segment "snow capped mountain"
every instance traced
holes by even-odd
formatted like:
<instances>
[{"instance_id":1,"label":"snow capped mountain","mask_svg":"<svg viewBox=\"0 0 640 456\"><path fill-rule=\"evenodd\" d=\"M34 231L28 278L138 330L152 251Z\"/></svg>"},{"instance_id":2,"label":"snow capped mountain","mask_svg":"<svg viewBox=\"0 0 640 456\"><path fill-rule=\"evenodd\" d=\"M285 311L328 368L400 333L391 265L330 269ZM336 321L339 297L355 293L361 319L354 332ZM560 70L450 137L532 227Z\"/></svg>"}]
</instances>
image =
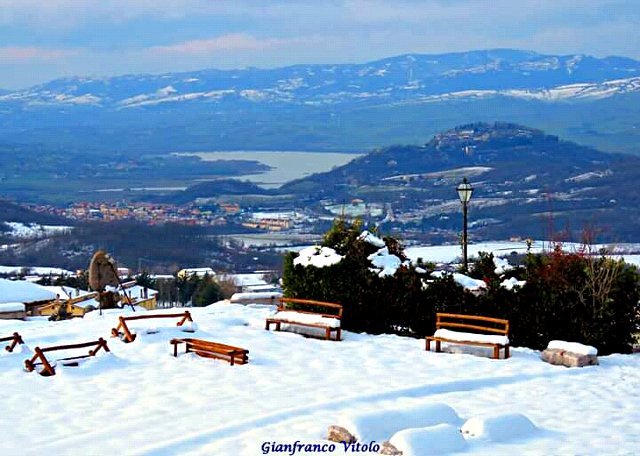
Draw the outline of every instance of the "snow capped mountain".
<instances>
[{"instance_id":1,"label":"snow capped mountain","mask_svg":"<svg viewBox=\"0 0 640 456\"><path fill-rule=\"evenodd\" d=\"M252 103L320 105L405 102L409 101L434 102L452 99L504 96L533 100L557 101L603 98L640 90L640 62L620 57L595 58L583 55L554 56L514 50L489 50L462 53L433 55L404 55L362 64L322 65L301 65L272 69L208 70L157 75L132 75L104 78L64 78L23 90L0 94L0 105L37 107L42 106L89 106L113 110L192 103Z\"/></svg>"},{"instance_id":2,"label":"snow capped mountain","mask_svg":"<svg viewBox=\"0 0 640 456\"><path fill-rule=\"evenodd\" d=\"M518 98L526 100L535 100L551 102L560 101L595 100L628 93L640 92L640 77L592 83L579 83L539 89L518 89L496 90L468 90L415 98L408 102L436 102L457 99L473 99L500 96Z\"/></svg>"}]
</instances>

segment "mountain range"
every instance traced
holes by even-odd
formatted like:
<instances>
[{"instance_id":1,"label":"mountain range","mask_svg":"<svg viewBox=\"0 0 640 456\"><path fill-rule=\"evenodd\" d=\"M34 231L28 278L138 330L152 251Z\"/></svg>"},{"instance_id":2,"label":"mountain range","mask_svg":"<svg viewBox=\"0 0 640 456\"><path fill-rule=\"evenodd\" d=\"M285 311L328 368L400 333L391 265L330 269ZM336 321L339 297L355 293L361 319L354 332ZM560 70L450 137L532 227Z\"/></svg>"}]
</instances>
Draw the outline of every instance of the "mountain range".
<instances>
[{"instance_id":1,"label":"mountain range","mask_svg":"<svg viewBox=\"0 0 640 456\"><path fill-rule=\"evenodd\" d=\"M640 62L622 57L599 58L583 55L545 55L527 51L500 49L435 55L409 54L361 64L298 65L272 69L207 70L155 75L142 74L99 78L77 77L59 79L22 90L0 93L0 141L80 146L84 148L158 152L181 150L248 149L363 150L395 143L413 143L418 138L465 122L494 120L518 122L607 150L640 153L637 147L640 89Z\"/></svg>"}]
</instances>

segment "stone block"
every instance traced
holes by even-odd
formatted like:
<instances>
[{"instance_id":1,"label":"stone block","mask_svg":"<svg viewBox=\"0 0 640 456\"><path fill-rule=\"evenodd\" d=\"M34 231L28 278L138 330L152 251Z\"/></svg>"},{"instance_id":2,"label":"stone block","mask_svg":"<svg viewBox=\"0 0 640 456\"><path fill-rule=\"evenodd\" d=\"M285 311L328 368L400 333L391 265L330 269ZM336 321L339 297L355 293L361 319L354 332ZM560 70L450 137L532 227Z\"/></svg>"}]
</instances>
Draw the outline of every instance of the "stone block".
<instances>
[{"instance_id":1,"label":"stone block","mask_svg":"<svg viewBox=\"0 0 640 456\"><path fill-rule=\"evenodd\" d=\"M335 442L340 442L353 443L357 440L355 436L351 434L348 430L343 427L335 425L330 425L328 428L327 440Z\"/></svg>"},{"instance_id":2,"label":"stone block","mask_svg":"<svg viewBox=\"0 0 640 456\"><path fill-rule=\"evenodd\" d=\"M381 444L381 448L379 453L383 455L395 456L399 456L403 455L403 452L399 450L392 444L388 441L386 441Z\"/></svg>"},{"instance_id":3,"label":"stone block","mask_svg":"<svg viewBox=\"0 0 640 456\"><path fill-rule=\"evenodd\" d=\"M545 349L541 354L541 359L544 361L554 365L562 365L568 367L581 367L600 364L599 363L596 355L587 355L574 353L559 349Z\"/></svg>"}]
</instances>

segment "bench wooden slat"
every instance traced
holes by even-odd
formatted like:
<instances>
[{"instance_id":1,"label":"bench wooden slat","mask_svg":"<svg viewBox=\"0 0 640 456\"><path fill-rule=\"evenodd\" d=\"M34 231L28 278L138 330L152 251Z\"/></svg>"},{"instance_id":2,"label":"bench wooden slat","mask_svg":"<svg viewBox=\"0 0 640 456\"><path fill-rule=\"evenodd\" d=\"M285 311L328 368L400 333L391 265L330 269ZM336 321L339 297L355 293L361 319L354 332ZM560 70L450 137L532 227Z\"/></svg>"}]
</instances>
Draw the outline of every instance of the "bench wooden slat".
<instances>
[{"instance_id":1,"label":"bench wooden slat","mask_svg":"<svg viewBox=\"0 0 640 456\"><path fill-rule=\"evenodd\" d=\"M509 321L490 317L444 313L436 313L436 329L456 328L475 329L473 330L502 334L508 337L509 327ZM498 360L500 349L504 349L505 359L509 357L509 344L504 344L492 342L457 340L434 335L425 337L426 344L425 349L430 351L430 342L434 341L436 346L436 352L441 352L441 342L460 344L465 345L484 346L493 347L493 358ZM464 323L459 321L484 322L496 323L496 327L492 327L480 326L476 324ZM448 320L457 320L455 321L446 321Z\"/></svg>"},{"instance_id":2,"label":"bench wooden slat","mask_svg":"<svg viewBox=\"0 0 640 456\"><path fill-rule=\"evenodd\" d=\"M248 361L248 350L216 342L190 338L185 338L181 339L171 339L170 342L174 347L174 357L177 357L177 345L185 343L185 353L191 352L203 357L221 359L230 362L231 365L238 364L246 364Z\"/></svg>"},{"instance_id":3,"label":"bench wooden slat","mask_svg":"<svg viewBox=\"0 0 640 456\"><path fill-rule=\"evenodd\" d=\"M321 306L338 309L340 311L340 315L343 308L341 304L320 301L304 299L294 298L290 298L282 297L278 299L281 303L303 304Z\"/></svg>"},{"instance_id":4,"label":"bench wooden slat","mask_svg":"<svg viewBox=\"0 0 640 456\"><path fill-rule=\"evenodd\" d=\"M495 318L491 317L478 316L474 315L468 315L445 313L436 313L437 318L444 318L442 317L451 318L455 318L459 319L472 320L492 322L502 324L508 324L508 320Z\"/></svg>"},{"instance_id":5,"label":"bench wooden slat","mask_svg":"<svg viewBox=\"0 0 640 456\"><path fill-rule=\"evenodd\" d=\"M343 312L343 307L339 304L305 299L293 298L287 298L283 297L279 299L278 313L284 311L310 315L315 315L332 319L341 320ZM280 331L282 324L293 325L323 329L325 332L325 340L331 340L331 333L335 333L337 341L341 340L341 327L335 327L320 323L304 322L296 321L285 318L279 318L277 314L266 318L265 329L269 331L271 324L275 325L275 330ZM337 310L337 314L328 314L324 312L314 311L313 308L328 308ZM309 306L311 310L301 309L290 309L286 304L296 304L304 306Z\"/></svg>"},{"instance_id":6,"label":"bench wooden slat","mask_svg":"<svg viewBox=\"0 0 640 456\"><path fill-rule=\"evenodd\" d=\"M499 334L507 334L508 330L486 327L468 324L460 323L452 323L449 322L437 324L437 329L446 328L464 328L473 329L481 331L492 332Z\"/></svg>"}]
</instances>

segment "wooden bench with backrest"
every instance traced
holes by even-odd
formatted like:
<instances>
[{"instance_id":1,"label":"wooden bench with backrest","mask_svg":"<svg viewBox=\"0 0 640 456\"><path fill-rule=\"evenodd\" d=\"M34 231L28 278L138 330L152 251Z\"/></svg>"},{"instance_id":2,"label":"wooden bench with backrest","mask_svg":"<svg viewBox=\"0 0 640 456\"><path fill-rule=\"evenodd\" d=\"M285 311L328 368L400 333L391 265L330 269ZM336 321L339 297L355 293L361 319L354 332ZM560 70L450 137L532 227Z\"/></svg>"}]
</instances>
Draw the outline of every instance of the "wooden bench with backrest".
<instances>
[{"instance_id":1,"label":"wooden bench with backrest","mask_svg":"<svg viewBox=\"0 0 640 456\"><path fill-rule=\"evenodd\" d=\"M280 298L276 314L266 319L266 324L265 329L269 330L271 325L275 324L276 331L280 331L282 324L303 326L323 329L325 332L325 339L330 341L332 332L335 332L335 340L339 341L341 338L341 321L343 308L340 304L318 301L293 298Z\"/></svg>"},{"instance_id":2,"label":"wooden bench with backrest","mask_svg":"<svg viewBox=\"0 0 640 456\"><path fill-rule=\"evenodd\" d=\"M12 336L0 338L0 342L10 342L6 347L5 345L5 350L9 352L12 352L17 345L20 344L24 344L24 342L22 338L19 333L15 332L14 332Z\"/></svg>"},{"instance_id":3,"label":"wooden bench with backrest","mask_svg":"<svg viewBox=\"0 0 640 456\"><path fill-rule=\"evenodd\" d=\"M66 366L78 366L77 360L95 356L98 351L102 348L106 352L110 351L105 340L100 337L97 341L75 344L64 345L41 348L37 346L34 350L34 354L32 358L25 360L25 369L31 373L38 366L42 366L42 369L39 373L44 376L50 376L55 375L55 369L51 362L46 357L44 353L61 350L67 350L90 347L96 347L88 351L88 354L63 358L55 360Z\"/></svg>"},{"instance_id":4,"label":"wooden bench with backrest","mask_svg":"<svg viewBox=\"0 0 640 456\"><path fill-rule=\"evenodd\" d=\"M193 321L189 310L181 313L161 314L144 315L126 316L128 317L119 316L119 325L111 330L112 337L120 337L124 342L128 343L134 341L136 337L136 334L132 333L128 327L126 322L129 321L145 319L172 318L182 318L177 322L177 326L181 326L187 321L191 322Z\"/></svg>"},{"instance_id":5,"label":"wooden bench with backrest","mask_svg":"<svg viewBox=\"0 0 640 456\"><path fill-rule=\"evenodd\" d=\"M426 337L426 350L430 351L430 342L435 340L435 352L441 352L441 342L460 344L466 345L487 346L493 347L493 359L499 359L500 348L504 349L504 359L509 358L509 320L486 317L445 313L436 313L436 331L433 336ZM462 332L458 330L470 330L474 332Z\"/></svg>"},{"instance_id":6,"label":"wooden bench with backrest","mask_svg":"<svg viewBox=\"0 0 640 456\"><path fill-rule=\"evenodd\" d=\"M203 357L221 359L227 361L232 365L237 364L244 364L248 363L248 357L249 351L245 349L224 344L200 339L188 338L177 338L169 340L173 347L173 356L178 357L178 345L184 343L186 348L185 353L192 352Z\"/></svg>"}]
</instances>

